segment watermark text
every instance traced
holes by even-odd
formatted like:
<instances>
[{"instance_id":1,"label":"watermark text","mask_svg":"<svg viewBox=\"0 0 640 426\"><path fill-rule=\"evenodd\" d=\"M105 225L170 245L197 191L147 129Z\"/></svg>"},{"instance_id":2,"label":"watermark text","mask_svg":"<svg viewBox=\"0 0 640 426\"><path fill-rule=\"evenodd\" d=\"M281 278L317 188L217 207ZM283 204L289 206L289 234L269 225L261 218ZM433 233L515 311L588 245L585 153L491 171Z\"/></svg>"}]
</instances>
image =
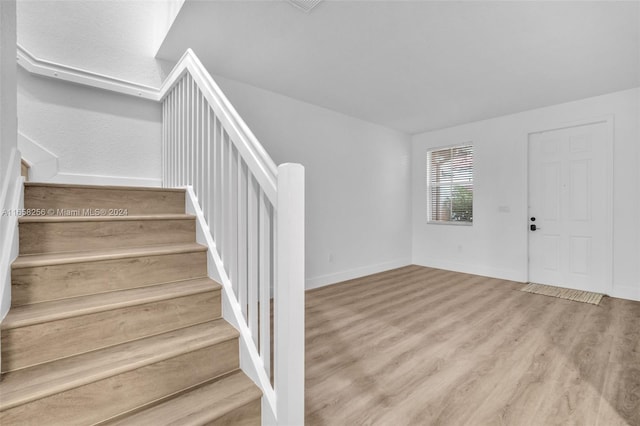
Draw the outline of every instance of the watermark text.
<instances>
[{"instance_id":1,"label":"watermark text","mask_svg":"<svg viewBox=\"0 0 640 426\"><path fill-rule=\"evenodd\" d=\"M33 209L7 209L1 210L1 216L16 216L20 217L27 216L53 216L69 217L104 216L128 216L128 209L118 208L91 208L73 209L47 208L37 208Z\"/></svg>"}]
</instances>

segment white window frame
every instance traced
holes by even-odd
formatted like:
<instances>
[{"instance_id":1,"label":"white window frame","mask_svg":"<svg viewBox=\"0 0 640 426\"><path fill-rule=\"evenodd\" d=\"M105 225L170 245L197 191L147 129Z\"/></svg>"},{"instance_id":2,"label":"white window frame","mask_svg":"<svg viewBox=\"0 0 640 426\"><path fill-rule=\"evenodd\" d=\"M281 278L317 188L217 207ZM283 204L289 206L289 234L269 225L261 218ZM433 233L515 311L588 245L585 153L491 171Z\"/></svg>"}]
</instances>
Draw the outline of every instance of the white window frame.
<instances>
[{"instance_id":1,"label":"white window frame","mask_svg":"<svg viewBox=\"0 0 640 426\"><path fill-rule=\"evenodd\" d=\"M440 151L471 147L472 151L472 171L470 184L474 189L475 173L475 145L471 142L462 143L429 149L426 156L426 165L425 169L426 173L426 194L427 210L427 224L463 226L473 226L473 214L471 221L441 220L432 220L432 188L433 184L431 181L431 157L432 153ZM472 209L474 209L475 201L475 197L472 190ZM447 184L440 184L437 186L453 186L454 182L452 181Z\"/></svg>"}]
</instances>

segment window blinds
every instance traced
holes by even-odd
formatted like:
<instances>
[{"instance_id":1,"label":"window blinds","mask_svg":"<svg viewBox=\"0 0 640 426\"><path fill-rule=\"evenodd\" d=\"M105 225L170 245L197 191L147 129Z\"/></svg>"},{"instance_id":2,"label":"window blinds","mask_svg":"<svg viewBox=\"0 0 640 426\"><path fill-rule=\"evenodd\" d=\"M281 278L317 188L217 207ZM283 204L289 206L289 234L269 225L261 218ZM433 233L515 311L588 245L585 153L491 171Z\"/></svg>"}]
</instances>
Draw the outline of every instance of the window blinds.
<instances>
[{"instance_id":1,"label":"window blinds","mask_svg":"<svg viewBox=\"0 0 640 426\"><path fill-rule=\"evenodd\" d=\"M464 222L471 223L473 219L473 145L465 145L429 151L427 155L427 180L428 220L438 222Z\"/></svg>"}]
</instances>

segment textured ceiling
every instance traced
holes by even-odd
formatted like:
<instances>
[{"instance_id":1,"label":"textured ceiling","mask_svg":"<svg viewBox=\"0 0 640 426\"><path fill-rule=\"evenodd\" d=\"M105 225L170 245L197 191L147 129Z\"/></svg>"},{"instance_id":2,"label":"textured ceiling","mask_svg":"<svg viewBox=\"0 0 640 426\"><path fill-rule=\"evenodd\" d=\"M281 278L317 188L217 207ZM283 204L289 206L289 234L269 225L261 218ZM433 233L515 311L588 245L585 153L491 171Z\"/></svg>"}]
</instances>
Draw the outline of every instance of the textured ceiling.
<instances>
[{"instance_id":1,"label":"textured ceiling","mask_svg":"<svg viewBox=\"0 0 640 426\"><path fill-rule=\"evenodd\" d=\"M327 1L320 3L311 13L305 14L283 1L187 1L157 54L160 59L177 60L188 47L194 49L212 73L220 75L409 133L431 130L625 89L640 86L639 2L513 2Z\"/></svg>"}]
</instances>

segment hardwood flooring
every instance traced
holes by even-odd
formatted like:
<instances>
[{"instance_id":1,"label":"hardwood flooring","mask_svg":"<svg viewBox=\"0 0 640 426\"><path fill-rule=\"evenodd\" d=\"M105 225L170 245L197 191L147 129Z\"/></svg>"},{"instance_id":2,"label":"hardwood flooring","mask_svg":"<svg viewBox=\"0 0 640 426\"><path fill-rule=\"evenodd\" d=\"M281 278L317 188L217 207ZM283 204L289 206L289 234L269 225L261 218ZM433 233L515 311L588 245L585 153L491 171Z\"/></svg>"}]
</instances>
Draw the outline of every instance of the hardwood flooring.
<instances>
[{"instance_id":1,"label":"hardwood flooring","mask_svg":"<svg viewBox=\"0 0 640 426\"><path fill-rule=\"evenodd\" d=\"M306 298L306 425L597 425L640 425L640 303L607 297L597 306L518 291L523 284L416 266L402 268L309 291Z\"/></svg>"}]
</instances>

